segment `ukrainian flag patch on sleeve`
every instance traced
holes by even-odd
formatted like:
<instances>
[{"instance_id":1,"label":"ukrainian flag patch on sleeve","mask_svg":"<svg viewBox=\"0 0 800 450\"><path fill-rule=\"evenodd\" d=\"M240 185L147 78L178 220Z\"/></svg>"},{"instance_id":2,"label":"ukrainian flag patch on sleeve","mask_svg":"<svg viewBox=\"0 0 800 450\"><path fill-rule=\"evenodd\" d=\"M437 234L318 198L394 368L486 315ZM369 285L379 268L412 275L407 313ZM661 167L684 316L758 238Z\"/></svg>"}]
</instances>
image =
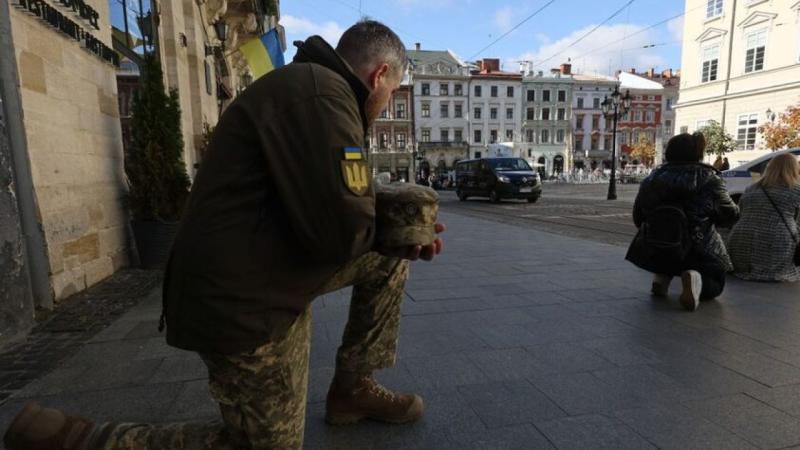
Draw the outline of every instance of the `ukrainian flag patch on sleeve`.
<instances>
[{"instance_id":1,"label":"ukrainian flag patch on sleeve","mask_svg":"<svg viewBox=\"0 0 800 450\"><path fill-rule=\"evenodd\" d=\"M363 158L362 151L361 147L354 146L344 147L344 160L360 160Z\"/></svg>"}]
</instances>

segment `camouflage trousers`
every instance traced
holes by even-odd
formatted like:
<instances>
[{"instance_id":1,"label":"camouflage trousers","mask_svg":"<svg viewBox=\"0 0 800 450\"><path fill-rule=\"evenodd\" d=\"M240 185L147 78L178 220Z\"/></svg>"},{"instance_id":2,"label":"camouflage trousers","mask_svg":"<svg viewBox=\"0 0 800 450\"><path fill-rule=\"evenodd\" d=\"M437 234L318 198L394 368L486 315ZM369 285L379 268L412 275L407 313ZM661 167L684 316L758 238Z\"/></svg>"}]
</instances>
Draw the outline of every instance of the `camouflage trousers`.
<instances>
[{"instance_id":1,"label":"camouflage trousers","mask_svg":"<svg viewBox=\"0 0 800 450\"><path fill-rule=\"evenodd\" d=\"M96 435L102 436L96 448L111 449L301 449L303 440L307 394L308 372L311 326L311 311L309 306L295 321L280 340L275 340L253 350L233 355L200 354L209 371L209 386L212 397L219 403L222 421L176 423L159 425L126 423L101 425ZM336 359L337 369L355 372L369 372L394 365L399 329L400 310L405 282L408 276L408 261L384 257L376 253L368 253L341 268L317 294L320 295L353 285L348 321Z\"/></svg>"}]
</instances>

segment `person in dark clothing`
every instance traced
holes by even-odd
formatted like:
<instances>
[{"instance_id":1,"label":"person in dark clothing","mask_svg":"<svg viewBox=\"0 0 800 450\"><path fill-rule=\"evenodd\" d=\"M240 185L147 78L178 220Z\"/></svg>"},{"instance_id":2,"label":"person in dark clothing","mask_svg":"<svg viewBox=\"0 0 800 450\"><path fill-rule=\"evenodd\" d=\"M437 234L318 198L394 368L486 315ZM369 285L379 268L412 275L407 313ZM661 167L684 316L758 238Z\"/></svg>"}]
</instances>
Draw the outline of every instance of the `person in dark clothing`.
<instances>
[{"instance_id":1,"label":"person in dark clothing","mask_svg":"<svg viewBox=\"0 0 800 450\"><path fill-rule=\"evenodd\" d=\"M725 171L730 169L730 164L727 157L726 157L724 158L723 159L722 164L720 168L721 171Z\"/></svg>"},{"instance_id":2,"label":"person in dark clothing","mask_svg":"<svg viewBox=\"0 0 800 450\"><path fill-rule=\"evenodd\" d=\"M642 183L634 204L633 220L639 230L625 257L637 266L655 274L651 292L656 296L666 296L672 276L681 276L683 290L679 300L685 308L692 311L698 307L700 299L711 299L720 295L724 288L726 272L732 269L731 261L716 226L732 226L738 220L739 210L730 197L717 170L701 162L705 147L705 140L699 132L693 135L683 133L670 139L665 154L666 163L655 169Z\"/></svg>"}]
</instances>

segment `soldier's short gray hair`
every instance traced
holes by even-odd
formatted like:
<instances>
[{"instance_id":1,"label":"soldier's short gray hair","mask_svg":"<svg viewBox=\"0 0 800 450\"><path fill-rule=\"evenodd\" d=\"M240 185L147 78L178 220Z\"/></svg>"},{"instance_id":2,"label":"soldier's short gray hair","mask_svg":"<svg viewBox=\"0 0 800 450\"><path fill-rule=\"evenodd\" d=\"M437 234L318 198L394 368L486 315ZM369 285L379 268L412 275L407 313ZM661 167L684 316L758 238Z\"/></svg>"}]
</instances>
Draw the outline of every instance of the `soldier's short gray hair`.
<instances>
[{"instance_id":1,"label":"soldier's short gray hair","mask_svg":"<svg viewBox=\"0 0 800 450\"><path fill-rule=\"evenodd\" d=\"M389 27L375 20L363 19L346 30L339 40L336 50L357 73L364 73L373 69L376 64L387 63L397 73L405 72L408 62L405 47L401 40Z\"/></svg>"}]
</instances>

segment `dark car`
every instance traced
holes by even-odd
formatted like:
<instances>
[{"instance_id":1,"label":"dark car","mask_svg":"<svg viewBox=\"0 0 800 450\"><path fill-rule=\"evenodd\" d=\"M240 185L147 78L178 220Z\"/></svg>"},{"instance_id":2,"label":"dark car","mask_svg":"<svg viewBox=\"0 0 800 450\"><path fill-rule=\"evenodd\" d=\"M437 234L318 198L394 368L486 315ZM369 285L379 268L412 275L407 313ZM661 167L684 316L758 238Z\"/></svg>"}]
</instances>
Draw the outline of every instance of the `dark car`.
<instances>
[{"instance_id":1,"label":"dark car","mask_svg":"<svg viewBox=\"0 0 800 450\"><path fill-rule=\"evenodd\" d=\"M472 196L489 197L491 201L496 202L506 198L519 199L525 199L531 203L536 202L541 195L542 189L539 176L523 158L499 157L497 158L486 158L460 161L456 165L456 192L459 199L463 201Z\"/></svg>"}]
</instances>

